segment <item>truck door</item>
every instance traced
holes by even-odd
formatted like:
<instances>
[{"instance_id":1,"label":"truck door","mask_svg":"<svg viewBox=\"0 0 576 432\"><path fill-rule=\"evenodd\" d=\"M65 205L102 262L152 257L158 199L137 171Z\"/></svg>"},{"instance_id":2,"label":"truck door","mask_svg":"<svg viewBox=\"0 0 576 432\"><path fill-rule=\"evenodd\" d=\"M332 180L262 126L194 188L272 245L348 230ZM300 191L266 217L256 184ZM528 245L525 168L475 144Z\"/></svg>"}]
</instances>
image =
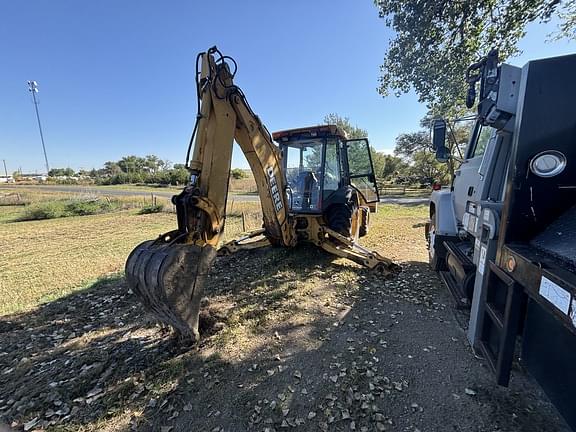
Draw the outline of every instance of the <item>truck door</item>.
<instances>
[{"instance_id":1,"label":"truck door","mask_svg":"<svg viewBox=\"0 0 576 432\"><path fill-rule=\"evenodd\" d=\"M479 170L487 144L494 129L490 127L483 126L479 123L476 123L468 146L466 150L465 159L459 168L455 171L454 188L454 207L457 220L461 223L466 210L467 203L470 201L475 202L481 199L479 188L480 178Z\"/></svg>"}]
</instances>

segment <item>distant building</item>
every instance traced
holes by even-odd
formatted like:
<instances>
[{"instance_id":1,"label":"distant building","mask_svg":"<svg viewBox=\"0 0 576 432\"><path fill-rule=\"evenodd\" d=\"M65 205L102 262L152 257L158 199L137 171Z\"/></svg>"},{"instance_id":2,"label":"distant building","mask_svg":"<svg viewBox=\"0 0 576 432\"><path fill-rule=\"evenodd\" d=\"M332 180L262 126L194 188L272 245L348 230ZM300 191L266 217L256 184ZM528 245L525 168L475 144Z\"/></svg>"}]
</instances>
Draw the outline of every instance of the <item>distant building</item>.
<instances>
[{"instance_id":1,"label":"distant building","mask_svg":"<svg viewBox=\"0 0 576 432\"><path fill-rule=\"evenodd\" d=\"M46 174L41 174L35 173L29 174L23 173L19 175L19 180L26 180L31 181L29 180L41 182L47 181L48 177Z\"/></svg>"}]
</instances>

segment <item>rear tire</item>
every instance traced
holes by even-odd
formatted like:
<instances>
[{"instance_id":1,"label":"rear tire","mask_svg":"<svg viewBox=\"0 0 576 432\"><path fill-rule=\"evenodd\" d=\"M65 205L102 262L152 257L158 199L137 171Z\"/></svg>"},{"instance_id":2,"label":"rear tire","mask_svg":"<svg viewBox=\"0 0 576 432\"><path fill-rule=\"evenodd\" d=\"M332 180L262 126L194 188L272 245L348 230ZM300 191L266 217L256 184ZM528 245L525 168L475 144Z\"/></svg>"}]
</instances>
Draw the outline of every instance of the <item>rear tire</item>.
<instances>
[{"instance_id":1,"label":"rear tire","mask_svg":"<svg viewBox=\"0 0 576 432\"><path fill-rule=\"evenodd\" d=\"M331 205L325 213L324 216L325 217L327 226L331 229L346 237L355 237L354 233L352 233L352 224L353 218L357 217L358 207L353 199L346 203L340 203Z\"/></svg>"},{"instance_id":2,"label":"rear tire","mask_svg":"<svg viewBox=\"0 0 576 432\"><path fill-rule=\"evenodd\" d=\"M360 208L361 214L359 230L359 237L363 237L367 235L368 234L369 220L370 216L370 212L368 207L362 207Z\"/></svg>"}]
</instances>

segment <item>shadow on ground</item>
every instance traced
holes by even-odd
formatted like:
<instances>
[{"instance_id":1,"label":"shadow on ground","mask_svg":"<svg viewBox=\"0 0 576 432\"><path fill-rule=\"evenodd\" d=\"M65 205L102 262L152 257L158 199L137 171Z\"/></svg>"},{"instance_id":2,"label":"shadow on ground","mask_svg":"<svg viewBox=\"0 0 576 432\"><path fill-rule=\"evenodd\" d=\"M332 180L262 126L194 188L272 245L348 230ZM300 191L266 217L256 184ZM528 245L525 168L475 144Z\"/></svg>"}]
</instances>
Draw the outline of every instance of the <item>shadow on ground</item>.
<instances>
[{"instance_id":1,"label":"shadow on ground","mask_svg":"<svg viewBox=\"0 0 576 432\"><path fill-rule=\"evenodd\" d=\"M188 350L176 345L168 331L148 322L145 314L120 277L100 281L88 289L44 305L33 312L0 318L0 419L14 425L59 430L249 431L294 428L298 430L515 431L566 430L553 409L523 374L516 370L510 389L496 387L486 366L470 352L464 334L442 285L423 262L402 263L404 273L390 281L310 247L291 249L267 249L219 259L206 287L209 298L203 309L203 338L199 346Z\"/></svg>"}]
</instances>

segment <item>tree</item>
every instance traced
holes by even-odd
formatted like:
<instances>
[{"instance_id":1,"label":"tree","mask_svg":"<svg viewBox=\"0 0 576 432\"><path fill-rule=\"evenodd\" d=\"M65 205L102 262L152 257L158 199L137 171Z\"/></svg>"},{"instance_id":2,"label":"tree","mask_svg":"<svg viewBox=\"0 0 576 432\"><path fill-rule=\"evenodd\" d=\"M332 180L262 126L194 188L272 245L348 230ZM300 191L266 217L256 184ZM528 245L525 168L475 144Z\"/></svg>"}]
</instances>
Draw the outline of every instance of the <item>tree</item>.
<instances>
[{"instance_id":1,"label":"tree","mask_svg":"<svg viewBox=\"0 0 576 432\"><path fill-rule=\"evenodd\" d=\"M381 177L385 180L390 180L399 176L407 174L408 164L399 157L391 155L383 155L384 162L381 174L380 172Z\"/></svg>"},{"instance_id":2,"label":"tree","mask_svg":"<svg viewBox=\"0 0 576 432\"><path fill-rule=\"evenodd\" d=\"M342 117L335 113L330 113L324 117L324 124L336 125L345 131L349 139L360 138L366 138L368 135L368 131L357 126L353 126L350 121L348 117Z\"/></svg>"},{"instance_id":3,"label":"tree","mask_svg":"<svg viewBox=\"0 0 576 432\"><path fill-rule=\"evenodd\" d=\"M122 172L129 173L138 173L142 171L146 166L146 159L144 158L132 155L124 157L117 162L117 165L121 168Z\"/></svg>"},{"instance_id":4,"label":"tree","mask_svg":"<svg viewBox=\"0 0 576 432\"><path fill-rule=\"evenodd\" d=\"M430 184L436 181L446 182L451 178L452 165L436 161L435 156L431 151L430 135L428 131L417 131L419 132L404 133L399 135L396 139L396 146L394 150L394 154L401 159L404 165L398 165L403 168L397 177L402 177L407 178L410 183Z\"/></svg>"},{"instance_id":5,"label":"tree","mask_svg":"<svg viewBox=\"0 0 576 432\"><path fill-rule=\"evenodd\" d=\"M383 177L383 175L385 164L386 156L385 154L381 152L377 152L372 146L371 149L371 154L374 171L374 174L379 178Z\"/></svg>"},{"instance_id":6,"label":"tree","mask_svg":"<svg viewBox=\"0 0 576 432\"><path fill-rule=\"evenodd\" d=\"M150 172L154 174L159 170L162 162L160 158L158 156L154 155L148 155L145 157L144 164L144 168Z\"/></svg>"},{"instance_id":7,"label":"tree","mask_svg":"<svg viewBox=\"0 0 576 432\"><path fill-rule=\"evenodd\" d=\"M385 24L393 29L396 35L389 43L381 70L379 91L384 97L392 93L398 95L414 89L422 103L426 103L436 115L453 116L463 113L463 103L466 92L465 73L468 66L477 61L492 48L498 48L502 61L518 53L517 43L524 36L526 24L536 20L546 20L557 13L562 21L557 37L576 38L576 0L464 0L460 1L446 0L375 0L381 18L385 19Z\"/></svg>"},{"instance_id":8,"label":"tree","mask_svg":"<svg viewBox=\"0 0 576 432\"><path fill-rule=\"evenodd\" d=\"M103 170L102 170L104 175L106 175L111 176L116 175L122 172L122 170L118 164L117 162L112 161L108 161L106 162L105 162Z\"/></svg>"},{"instance_id":9,"label":"tree","mask_svg":"<svg viewBox=\"0 0 576 432\"><path fill-rule=\"evenodd\" d=\"M449 164L437 162L434 154L425 150L418 150L412 156L412 163L409 168L409 173L415 182L422 184L431 184L436 181L440 181L441 183L445 184L449 181L451 177L448 165Z\"/></svg>"},{"instance_id":10,"label":"tree","mask_svg":"<svg viewBox=\"0 0 576 432\"><path fill-rule=\"evenodd\" d=\"M190 175L187 169L183 168L175 168L171 170L170 171L170 183L177 186L185 184L189 181L189 175Z\"/></svg>"},{"instance_id":11,"label":"tree","mask_svg":"<svg viewBox=\"0 0 576 432\"><path fill-rule=\"evenodd\" d=\"M414 153L418 151L431 150L430 134L426 131L417 131L419 132L401 133L396 139L396 145L394 150L394 154L409 160L412 159Z\"/></svg>"},{"instance_id":12,"label":"tree","mask_svg":"<svg viewBox=\"0 0 576 432\"><path fill-rule=\"evenodd\" d=\"M342 117L334 112L324 117L324 123L338 126L346 132L348 139L363 138L369 137L367 130L352 125L348 117ZM384 154L377 151L374 147L370 146L370 149L375 175L380 178L384 168ZM357 165L361 165L362 161L366 158L366 154L364 150L360 148L355 147L349 150L349 159L358 161ZM352 162L351 165L355 165Z\"/></svg>"},{"instance_id":13,"label":"tree","mask_svg":"<svg viewBox=\"0 0 576 432\"><path fill-rule=\"evenodd\" d=\"M75 174L74 170L70 168L53 168L48 172L48 176L53 177L59 177L63 176L70 177L74 176Z\"/></svg>"}]
</instances>

